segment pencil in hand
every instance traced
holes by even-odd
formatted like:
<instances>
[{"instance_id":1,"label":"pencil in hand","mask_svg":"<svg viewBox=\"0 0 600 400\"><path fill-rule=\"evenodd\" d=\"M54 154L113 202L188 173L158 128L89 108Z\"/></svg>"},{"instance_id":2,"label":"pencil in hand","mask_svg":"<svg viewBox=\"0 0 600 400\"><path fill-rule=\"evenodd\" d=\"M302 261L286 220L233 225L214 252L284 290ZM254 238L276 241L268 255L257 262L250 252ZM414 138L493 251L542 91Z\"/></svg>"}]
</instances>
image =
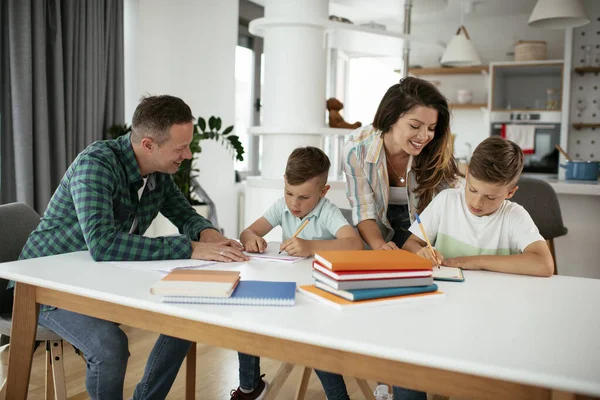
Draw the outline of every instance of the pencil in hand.
<instances>
[{"instance_id":1,"label":"pencil in hand","mask_svg":"<svg viewBox=\"0 0 600 400\"><path fill-rule=\"evenodd\" d=\"M305 220L300 226L297 230L292 237L292 239L297 237L300 233L306 226L310 220L310 218L306 218ZM280 250L278 254L281 254L283 250Z\"/></svg>"},{"instance_id":2,"label":"pencil in hand","mask_svg":"<svg viewBox=\"0 0 600 400\"><path fill-rule=\"evenodd\" d=\"M419 213L415 213L416 219L421 231L423 236L432 255L433 259L437 262L439 267L440 263L434 249L433 248L430 242L423 225L418 214Z\"/></svg>"}]
</instances>

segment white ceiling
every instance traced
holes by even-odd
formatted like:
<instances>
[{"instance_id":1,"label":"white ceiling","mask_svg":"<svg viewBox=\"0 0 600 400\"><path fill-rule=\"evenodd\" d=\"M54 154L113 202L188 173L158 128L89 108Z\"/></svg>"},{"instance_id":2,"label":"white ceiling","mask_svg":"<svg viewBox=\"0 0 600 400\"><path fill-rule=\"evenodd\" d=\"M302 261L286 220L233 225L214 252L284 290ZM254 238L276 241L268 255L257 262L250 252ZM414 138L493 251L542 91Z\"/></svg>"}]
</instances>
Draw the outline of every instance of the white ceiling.
<instances>
[{"instance_id":1,"label":"white ceiling","mask_svg":"<svg viewBox=\"0 0 600 400\"><path fill-rule=\"evenodd\" d=\"M413 0L413 9L411 15L411 21L413 25L420 22L445 21L460 21L461 4L473 3L473 13L465 14L465 20L467 24L470 20L501 16L511 16L531 13L537 0ZM401 31L404 12L404 0L330 0L330 14L346 18L355 23L365 23L371 21L385 24L389 30ZM264 6L265 0L250 0Z\"/></svg>"},{"instance_id":2,"label":"white ceiling","mask_svg":"<svg viewBox=\"0 0 600 400\"><path fill-rule=\"evenodd\" d=\"M460 21L461 15L461 4L466 7L467 3L473 3L473 12L464 15L466 23L470 20L500 16L511 16L531 13L537 0L413 0L413 7L411 15L411 23L439 21ZM401 30L404 13L404 0L330 0L330 14L336 15L350 19L353 23L364 23L372 20L386 25L389 30Z\"/></svg>"}]
</instances>

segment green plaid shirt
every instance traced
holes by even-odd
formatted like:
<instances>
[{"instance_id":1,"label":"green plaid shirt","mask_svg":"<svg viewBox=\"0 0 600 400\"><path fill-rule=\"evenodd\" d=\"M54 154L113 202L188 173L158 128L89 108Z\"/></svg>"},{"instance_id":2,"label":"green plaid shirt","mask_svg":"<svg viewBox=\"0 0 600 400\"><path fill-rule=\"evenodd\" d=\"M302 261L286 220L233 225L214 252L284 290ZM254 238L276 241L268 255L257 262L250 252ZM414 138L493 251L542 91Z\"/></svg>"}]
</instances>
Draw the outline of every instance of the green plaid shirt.
<instances>
[{"instance_id":1,"label":"green plaid shirt","mask_svg":"<svg viewBox=\"0 0 600 400\"><path fill-rule=\"evenodd\" d=\"M187 259L192 255L191 240L198 241L201 230L213 228L209 221L197 214L180 191L169 174L153 173L149 175L142 197L138 199L138 190L143 186L143 179L132 148L129 133L114 140L99 141L92 144L79 154L67 171L51 199L39 225L29 237L20 255L20 259L26 259L88 250L95 261ZM153 238L141 236L160 212L178 228L181 235ZM137 228L133 235L129 233L136 217Z\"/></svg>"}]
</instances>

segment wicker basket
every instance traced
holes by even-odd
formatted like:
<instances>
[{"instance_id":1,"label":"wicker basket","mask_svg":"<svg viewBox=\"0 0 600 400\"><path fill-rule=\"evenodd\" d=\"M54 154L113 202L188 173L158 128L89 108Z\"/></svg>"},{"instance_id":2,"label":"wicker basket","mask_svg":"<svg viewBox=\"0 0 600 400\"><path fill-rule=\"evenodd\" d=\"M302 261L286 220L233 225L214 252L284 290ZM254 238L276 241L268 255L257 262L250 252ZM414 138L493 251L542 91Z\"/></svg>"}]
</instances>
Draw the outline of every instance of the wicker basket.
<instances>
[{"instance_id":1,"label":"wicker basket","mask_svg":"<svg viewBox=\"0 0 600 400\"><path fill-rule=\"evenodd\" d=\"M544 41L530 41L520 40L516 42L514 52L514 61L524 61L543 60L547 60L547 43Z\"/></svg>"}]
</instances>

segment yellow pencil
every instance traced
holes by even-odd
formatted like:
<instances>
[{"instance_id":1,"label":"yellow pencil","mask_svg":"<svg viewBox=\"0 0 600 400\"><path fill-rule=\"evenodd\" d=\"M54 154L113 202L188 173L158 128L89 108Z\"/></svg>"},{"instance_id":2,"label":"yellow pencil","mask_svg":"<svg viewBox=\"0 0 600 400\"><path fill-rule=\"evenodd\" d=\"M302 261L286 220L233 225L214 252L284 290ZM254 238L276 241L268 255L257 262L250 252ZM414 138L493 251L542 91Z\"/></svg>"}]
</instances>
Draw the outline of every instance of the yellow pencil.
<instances>
[{"instance_id":1,"label":"yellow pencil","mask_svg":"<svg viewBox=\"0 0 600 400\"><path fill-rule=\"evenodd\" d=\"M310 220L310 218L307 218L300 226L297 230L292 237L292 238L296 238L306 226ZM281 254L282 250L281 251L280 250L278 254Z\"/></svg>"},{"instance_id":2,"label":"yellow pencil","mask_svg":"<svg viewBox=\"0 0 600 400\"><path fill-rule=\"evenodd\" d=\"M429 249L433 257L436 261L438 261L437 256L429 240L423 225L417 213L415 213L416 219L419 225L421 231Z\"/></svg>"}]
</instances>

